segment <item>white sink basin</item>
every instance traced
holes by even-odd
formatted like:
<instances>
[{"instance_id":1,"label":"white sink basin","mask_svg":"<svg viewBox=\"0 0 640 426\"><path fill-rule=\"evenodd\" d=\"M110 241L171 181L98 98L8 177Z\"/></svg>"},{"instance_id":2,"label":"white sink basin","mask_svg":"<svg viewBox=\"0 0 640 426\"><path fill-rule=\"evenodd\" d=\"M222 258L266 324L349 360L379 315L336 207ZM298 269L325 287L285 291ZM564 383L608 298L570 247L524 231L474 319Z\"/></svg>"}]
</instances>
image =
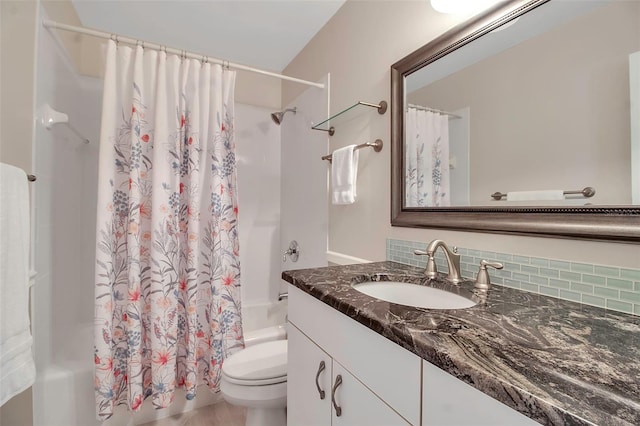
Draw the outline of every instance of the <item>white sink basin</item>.
<instances>
[{"instance_id":1,"label":"white sink basin","mask_svg":"<svg viewBox=\"0 0 640 426\"><path fill-rule=\"evenodd\" d=\"M351 287L357 290L372 297L393 303L410 306L432 309L462 309L471 307L476 305L476 302L462 296L443 290L431 287L410 283L390 281L370 281L356 284Z\"/></svg>"}]
</instances>

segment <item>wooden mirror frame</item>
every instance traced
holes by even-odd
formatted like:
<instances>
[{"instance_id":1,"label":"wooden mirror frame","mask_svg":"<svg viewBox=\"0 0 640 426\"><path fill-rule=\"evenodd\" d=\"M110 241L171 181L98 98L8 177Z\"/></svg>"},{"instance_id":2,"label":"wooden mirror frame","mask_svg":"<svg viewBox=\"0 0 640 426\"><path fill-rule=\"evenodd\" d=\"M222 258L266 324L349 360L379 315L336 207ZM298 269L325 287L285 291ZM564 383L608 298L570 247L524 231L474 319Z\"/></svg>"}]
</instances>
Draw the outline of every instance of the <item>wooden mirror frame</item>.
<instances>
[{"instance_id":1,"label":"wooden mirror frame","mask_svg":"<svg viewBox=\"0 0 640 426\"><path fill-rule=\"evenodd\" d=\"M640 242L640 206L554 207L465 207L403 208L404 192L404 157L403 153L404 139L404 81L406 76L479 38L507 22L514 19L551 0L511 0L500 4L445 33L391 66L391 225L400 227L433 228L453 230L538 236L626 242Z\"/></svg>"}]
</instances>

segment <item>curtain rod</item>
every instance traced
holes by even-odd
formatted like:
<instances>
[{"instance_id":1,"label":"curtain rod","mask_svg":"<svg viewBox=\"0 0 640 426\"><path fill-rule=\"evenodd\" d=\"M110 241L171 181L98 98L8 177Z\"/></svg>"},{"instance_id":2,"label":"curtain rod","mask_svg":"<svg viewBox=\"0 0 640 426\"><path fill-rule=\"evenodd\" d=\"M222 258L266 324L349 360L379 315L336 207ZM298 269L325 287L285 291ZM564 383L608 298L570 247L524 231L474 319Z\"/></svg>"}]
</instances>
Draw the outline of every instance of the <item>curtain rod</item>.
<instances>
[{"instance_id":1,"label":"curtain rod","mask_svg":"<svg viewBox=\"0 0 640 426\"><path fill-rule=\"evenodd\" d=\"M463 118L461 116L445 111L429 107L418 105L411 104L407 104L407 107L411 108L415 108L415 109L428 111L450 116L457 119Z\"/></svg>"},{"instance_id":2,"label":"curtain rod","mask_svg":"<svg viewBox=\"0 0 640 426\"><path fill-rule=\"evenodd\" d=\"M182 50L171 48L158 44L92 29L76 26L69 25L50 20L42 20L43 27L51 28L83 34L104 39L112 39L116 41L132 45L142 44L143 47L150 48L154 50L163 50L169 53L185 56L187 58L207 61L227 67L260 74L293 82L321 88L325 88L324 84L309 81L243 65L216 58L209 57L205 55L193 53Z\"/></svg>"}]
</instances>

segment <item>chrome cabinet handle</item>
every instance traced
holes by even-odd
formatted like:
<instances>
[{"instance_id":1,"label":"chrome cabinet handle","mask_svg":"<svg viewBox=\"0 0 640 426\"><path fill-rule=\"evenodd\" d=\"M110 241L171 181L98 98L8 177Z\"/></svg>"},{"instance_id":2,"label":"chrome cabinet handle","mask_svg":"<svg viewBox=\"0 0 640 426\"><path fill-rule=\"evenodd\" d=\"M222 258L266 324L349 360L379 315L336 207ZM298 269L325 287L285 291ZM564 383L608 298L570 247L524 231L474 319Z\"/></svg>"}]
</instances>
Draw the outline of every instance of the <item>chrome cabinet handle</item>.
<instances>
[{"instance_id":1,"label":"chrome cabinet handle","mask_svg":"<svg viewBox=\"0 0 640 426\"><path fill-rule=\"evenodd\" d=\"M324 360L322 360L319 365L318 371L317 371L315 379L315 383L321 400L325 399L325 391L320 388L319 379L320 374L325 370L326 366Z\"/></svg>"},{"instance_id":2,"label":"chrome cabinet handle","mask_svg":"<svg viewBox=\"0 0 640 426\"><path fill-rule=\"evenodd\" d=\"M337 389L342 383L342 377L341 375L337 375L335 381L332 391L332 403L334 407L336 414L337 418L341 416L342 410L340 406L338 406L335 400L335 394Z\"/></svg>"}]
</instances>

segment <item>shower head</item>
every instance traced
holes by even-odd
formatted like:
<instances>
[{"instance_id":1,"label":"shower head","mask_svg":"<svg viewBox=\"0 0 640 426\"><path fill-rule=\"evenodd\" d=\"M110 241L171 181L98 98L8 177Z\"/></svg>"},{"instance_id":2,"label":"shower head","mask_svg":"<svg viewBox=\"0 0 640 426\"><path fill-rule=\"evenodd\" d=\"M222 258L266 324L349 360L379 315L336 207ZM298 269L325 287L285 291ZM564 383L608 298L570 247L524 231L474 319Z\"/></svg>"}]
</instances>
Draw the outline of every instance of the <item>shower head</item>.
<instances>
[{"instance_id":1,"label":"shower head","mask_svg":"<svg viewBox=\"0 0 640 426\"><path fill-rule=\"evenodd\" d=\"M275 124L280 125L282 121L283 117L287 112L292 111L295 116L297 109L296 107L290 109L286 109L283 111L271 113L271 117Z\"/></svg>"}]
</instances>

